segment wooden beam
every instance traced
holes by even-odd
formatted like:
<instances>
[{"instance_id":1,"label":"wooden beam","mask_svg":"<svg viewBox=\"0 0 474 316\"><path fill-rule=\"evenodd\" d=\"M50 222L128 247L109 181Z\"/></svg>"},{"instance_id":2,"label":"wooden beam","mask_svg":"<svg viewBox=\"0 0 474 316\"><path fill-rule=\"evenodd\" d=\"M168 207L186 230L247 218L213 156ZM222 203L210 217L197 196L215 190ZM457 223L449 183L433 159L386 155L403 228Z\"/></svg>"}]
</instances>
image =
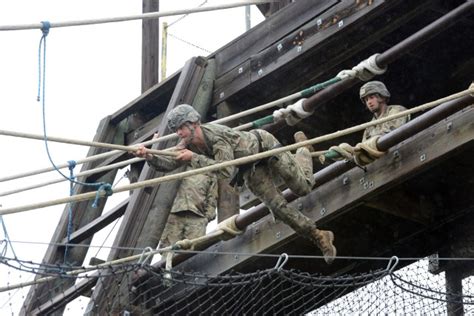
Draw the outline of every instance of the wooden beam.
<instances>
[{"instance_id":1,"label":"wooden beam","mask_svg":"<svg viewBox=\"0 0 474 316\"><path fill-rule=\"evenodd\" d=\"M127 198L111 210L99 217L93 220L73 233L70 237L69 243L80 243L85 240L93 236L97 232L119 218L123 215L127 206L129 202L129 198ZM68 242L67 237L62 240L64 244Z\"/></svg>"},{"instance_id":2,"label":"wooden beam","mask_svg":"<svg viewBox=\"0 0 474 316\"><path fill-rule=\"evenodd\" d=\"M219 179L218 182L218 192L217 215L217 219L218 223L219 223L228 218L239 213L240 209L239 196L239 192L229 184L229 179ZM238 107L232 105L227 102L223 102L218 106L217 111L217 117L218 119L232 115L239 112ZM238 122L235 121L230 123L228 126L233 127L237 126Z\"/></svg>"},{"instance_id":3,"label":"wooden beam","mask_svg":"<svg viewBox=\"0 0 474 316\"><path fill-rule=\"evenodd\" d=\"M261 98L276 98L302 89L310 83L329 79L327 73L336 73L341 70L353 66L367 56L360 59L352 60L358 53L389 33L412 20L429 8L429 1L417 2L391 10L400 1L362 1L358 4L354 1L342 1L319 15L315 14L314 18L294 31L280 38L275 38L271 45L252 55L242 55L236 58L236 66L217 78L213 102L214 106L229 98L239 100L244 92L251 93L252 89L257 89ZM285 77L285 89L275 84L275 78ZM405 11L400 15L400 9Z\"/></svg>"},{"instance_id":4,"label":"wooden beam","mask_svg":"<svg viewBox=\"0 0 474 316\"><path fill-rule=\"evenodd\" d=\"M167 219L168 214L174 200L179 181L175 181L164 183L157 187L134 190L131 197L124 215L123 220L113 244L114 246L110 252L108 257L108 261L136 254L136 251L121 249L116 247L131 247L135 248L156 247ZM196 59L194 58L187 62L181 73L173 95L168 105L167 111L184 102L191 102L198 87L199 82L203 72L200 66L196 63ZM91 299L91 303L88 305L87 312L102 314L106 313L107 305L105 301L107 298L107 291L121 290L114 285L104 280L100 280L96 286ZM162 174L145 164L140 175L139 181L154 178ZM161 122L156 131L161 135L166 135L168 131L166 122ZM170 142L155 144L152 148L158 149L171 146ZM151 225L153 221L154 228L145 229L145 226ZM144 233L147 238L142 238Z\"/></svg>"},{"instance_id":5,"label":"wooden beam","mask_svg":"<svg viewBox=\"0 0 474 316\"><path fill-rule=\"evenodd\" d=\"M243 56L250 56L258 53L263 49L273 44L279 39L298 28L312 19L317 15L338 2L337 0L330 0L328 1L319 1L316 3L312 1L298 1L280 11L268 18L265 22L258 25L215 52L214 56L217 63L217 77L221 76L242 63ZM241 54L244 49L246 54Z\"/></svg>"},{"instance_id":6,"label":"wooden beam","mask_svg":"<svg viewBox=\"0 0 474 316\"><path fill-rule=\"evenodd\" d=\"M81 281L67 289L64 292L60 293L43 304L34 310L33 309L29 315L50 315L55 312L59 309L64 309L67 303L68 303L91 290L95 285L98 279L94 277L90 277Z\"/></svg>"},{"instance_id":7,"label":"wooden beam","mask_svg":"<svg viewBox=\"0 0 474 316\"><path fill-rule=\"evenodd\" d=\"M138 97L121 108L111 115L111 121L113 124L117 124L124 119L133 114L147 107L154 106L157 113L165 111L170 98L180 76L180 70L163 81L153 86Z\"/></svg>"},{"instance_id":8,"label":"wooden beam","mask_svg":"<svg viewBox=\"0 0 474 316\"><path fill-rule=\"evenodd\" d=\"M48 248L43 259L43 263L53 264L62 263L65 261L64 257L65 251L63 247L56 246L56 244L61 243L67 235L67 229L69 222L69 208L72 207L72 219L73 231L88 224L101 214L105 205L106 198L102 198L97 208L91 207L92 201L85 201L73 204L72 206L66 205L62 214L58 225L51 239L51 244ZM63 287L71 286L75 280L70 278L61 278L47 283L33 285L30 289L20 312L21 315L28 315L31 311L47 301L51 295L60 294L52 292L51 288L58 290ZM116 132L116 127L110 123L110 117L106 117L100 122L94 141L113 143ZM86 247L69 248L66 262L76 265L82 264L89 248ZM117 170L111 170L100 178L103 182L112 183L115 178ZM95 190L93 187L81 186L75 185L75 192L79 193L83 193ZM88 153L89 156L101 153L104 149L95 148L91 148ZM85 171L94 166L94 162L90 162L83 165L81 171ZM83 240L83 244L90 244L91 239ZM36 279L42 277L42 274L37 274ZM83 181L86 179L79 179Z\"/></svg>"},{"instance_id":9,"label":"wooden beam","mask_svg":"<svg viewBox=\"0 0 474 316\"><path fill-rule=\"evenodd\" d=\"M142 93L146 91L159 82L159 57L160 53L159 48L159 23L160 19L147 19L142 21ZM159 10L159 0L142 0L143 13L158 12Z\"/></svg>"},{"instance_id":10,"label":"wooden beam","mask_svg":"<svg viewBox=\"0 0 474 316\"><path fill-rule=\"evenodd\" d=\"M365 205L370 207L393 215L399 217L427 225L433 220L433 216L435 213L436 207L431 201L427 201L411 196L410 193L400 189L391 190L389 195L381 194L365 202Z\"/></svg>"}]
</instances>

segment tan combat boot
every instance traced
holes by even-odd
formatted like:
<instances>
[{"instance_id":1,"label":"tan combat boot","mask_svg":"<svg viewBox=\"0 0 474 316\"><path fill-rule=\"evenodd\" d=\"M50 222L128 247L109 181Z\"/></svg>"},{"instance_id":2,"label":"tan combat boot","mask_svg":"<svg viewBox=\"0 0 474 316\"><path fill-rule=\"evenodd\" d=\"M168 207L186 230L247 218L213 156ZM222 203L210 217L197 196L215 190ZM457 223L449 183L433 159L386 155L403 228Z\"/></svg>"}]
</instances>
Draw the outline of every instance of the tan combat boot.
<instances>
[{"instance_id":1,"label":"tan combat boot","mask_svg":"<svg viewBox=\"0 0 474 316\"><path fill-rule=\"evenodd\" d=\"M305 132L299 131L294 134L294 138L296 143L301 142L308 140L308 139L304 133ZM306 145L308 146L304 146L311 152L315 151L312 145Z\"/></svg>"},{"instance_id":2,"label":"tan combat boot","mask_svg":"<svg viewBox=\"0 0 474 316\"><path fill-rule=\"evenodd\" d=\"M332 231L328 231L324 230L314 229L312 233L312 237L315 242L322 252L325 260L327 264L331 264L334 260L337 252L336 248L333 244L334 239L334 235Z\"/></svg>"}]
</instances>

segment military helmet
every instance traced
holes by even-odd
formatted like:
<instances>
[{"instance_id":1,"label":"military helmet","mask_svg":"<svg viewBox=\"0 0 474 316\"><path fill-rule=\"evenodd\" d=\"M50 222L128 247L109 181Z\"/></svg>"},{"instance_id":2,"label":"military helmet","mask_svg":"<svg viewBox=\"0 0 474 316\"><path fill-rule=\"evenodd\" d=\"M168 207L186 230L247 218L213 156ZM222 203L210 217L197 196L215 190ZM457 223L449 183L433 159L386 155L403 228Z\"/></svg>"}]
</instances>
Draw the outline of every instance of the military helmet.
<instances>
[{"instance_id":1,"label":"military helmet","mask_svg":"<svg viewBox=\"0 0 474 316\"><path fill-rule=\"evenodd\" d=\"M365 83L360 89L359 93L361 101L365 104L364 99L364 97L365 97L372 94L378 94L388 99L391 97L390 93L386 87L385 84L379 81L372 81Z\"/></svg>"},{"instance_id":2,"label":"military helmet","mask_svg":"<svg viewBox=\"0 0 474 316\"><path fill-rule=\"evenodd\" d=\"M181 104L176 107L168 114L167 119L167 123L169 128L174 132L185 123L188 122L194 123L199 122L201 117L199 113L191 106L187 104Z\"/></svg>"}]
</instances>

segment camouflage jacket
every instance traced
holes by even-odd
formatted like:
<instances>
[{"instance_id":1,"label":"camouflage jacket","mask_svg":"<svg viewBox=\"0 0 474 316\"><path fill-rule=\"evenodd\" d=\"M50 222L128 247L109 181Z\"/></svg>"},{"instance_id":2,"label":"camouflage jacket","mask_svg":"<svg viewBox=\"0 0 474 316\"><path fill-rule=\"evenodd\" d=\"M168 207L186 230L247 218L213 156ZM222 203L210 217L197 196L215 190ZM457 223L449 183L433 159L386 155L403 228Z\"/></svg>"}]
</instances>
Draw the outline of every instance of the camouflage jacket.
<instances>
[{"instance_id":1,"label":"camouflage jacket","mask_svg":"<svg viewBox=\"0 0 474 316\"><path fill-rule=\"evenodd\" d=\"M248 132L236 131L226 126L215 124L201 125L206 146L205 150L192 144L188 145L187 148L194 152L192 159L189 164L193 169L209 166L214 164L239 158L255 154L259 152L259 146L257 137L252 133ZM147 162L160 171L171 171L184 164L184 162L177 161L172 158L164 156L155 156L153 160ZM214 172L221 179L231 178L236 172L236 167L231 166Z\"/></svg>"},{"instance_id":2,"label":"camouflage jacket","mask_svg":"<svg viewBox=\"0 0 474 316\"><path fill-rule=\"evenodd\" d=\"M212 174L200 174L182 179L181 183L178 189L172 208L171 213L177 213L183 211L190 211L202 217L206 217L210 221L214 219L216 215L217 199L218 193L217 178ZM192 169L188 167L187 170Z\"/></svg>"},{"instance_id":3,"label":"camouflage jacket","mask_svg":"<svg viewBox=\"0 0 474 316\"><path fill-rule=\"evenodd\" d=\"M403 117L369 127L365 129L363 136L362 141L365 141L375 136L380 136L384 135L408 122L410 119L410 115ZM387 106L386 110L381 116L372 118L372 121L386 117L406 110L406 108L400 105L391 105Z\"/></svg>"}]
</instances>

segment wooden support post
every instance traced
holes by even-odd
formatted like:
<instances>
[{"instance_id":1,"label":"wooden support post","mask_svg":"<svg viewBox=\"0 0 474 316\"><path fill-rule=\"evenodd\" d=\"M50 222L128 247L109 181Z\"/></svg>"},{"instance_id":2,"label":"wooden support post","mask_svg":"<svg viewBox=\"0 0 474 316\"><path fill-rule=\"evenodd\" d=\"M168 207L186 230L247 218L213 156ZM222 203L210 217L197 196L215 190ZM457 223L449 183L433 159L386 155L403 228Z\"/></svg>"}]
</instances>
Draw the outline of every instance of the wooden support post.
<instances>
[{"instance_id":1,"label":"wooden support post","mask_svg":"<svg viewBox=\"0 0 474 316\"><path fill-rule=\"evenodd\" d=\"M120 228L114 242L114 246L141 248L150 247L155 248L161 236L180 181L165 182L157 187L134 190L128 205ZM195 57L185 64L182 70L174 92L168 105L166 113L177 105L185 102L190 103L193 99L204 71L196 62ZM105 301L110 298L107 292L112 293L124 290L117 287L117 282L112 283L106 280L99 280L96 286L87 309L86 314L105 314L110 313L110 305ZM136 254L136 251L113 248L107 260L112 260ZM152 179L162 174L145 164L138 180ZM161 136L168 133L166 121L162 121L157 129ZM171 145L169 142L155 144L152 148L156 149ZM113 302L117 308L120 302Z\"/></svg>"},{"instance_id":2,"label":"wooden support post","mask_svg":"<svg viewBox=\"0 0 474 316\"><path fill-rule=\"evenodd\" d=\"M218 180L218 204L217 221L220 222L234 215L239 214L240 209L239 192L229 184L229 179ZM235 106L233 106L227 102L223 102L218 105L217 110L217 119L222 118L239 112L239 109ZM237 121L228 123L229 126L234 127L238 125Z\"/></svg>"},{"instance_id":3,"label":"wooden support post","mask_svg":"<svg viewBox=\"0 0 474 316\"><path fill-rule=\"evenodd\" d=\"M142 92L147 90L159 82L159 19L147 19L142 21ZM158 12L159 10L159 0L143 0L143 13Z\"/></svg>"},{"instance_id":4,"label":"wooden support post","mask_svg":"<svg viewBox=\"0 0 474 316\"><path fill-rule=\"evenodd\" d=\"M450 316L459 316L464 315L464 309L462 301L462 276L460 272L455 269L450 269L445 272L446 285L447 315Z\"/></svg>"},{"instance_id":5,"label":"wooden support post","mask_svg":"<svg viewBox=\"0 0 474 316\"><path fill-rule=\"evenodd\" d=\"M73 285L76 279L71 278L59 278L55 281L32 286L30 289L20 312L21 315L29 315L34 309L48 301L54 296L60 293L63 288L67 288ZM91 208L92 201L86 201L72 204L72 214L73 232L86 225L101 215L106 202L102 199L97 208ZM116 127L110 124L110 118L106 117L101 122L98 128L94 141L105 142L114 142L114 137L117 131ZM69 205L67 205L64 210L55 232L52 237L51 242L53 244L61 243L66 238L68 223ZM62 264L64 261L64 247L49 246L44 257L42 262L46 264ZM76 247L74 248L69 248L66 263L74 265L81 265L88 251L88 247ZM117 170L111 170L97 180L113 184ZM75 193L83 193L93 191L95 188L80 186L78 189L76 185ZM99 154L105 149L91 148L89 151L88 156ZM86 163L80 171L84 171L93 168L94 163ZM82 244L90 244L92 238L88 238L82 241ZM39 273L36 278L43 277ZM87 179L80 179L81 182Z\"/></svg>"}]
</instances>

